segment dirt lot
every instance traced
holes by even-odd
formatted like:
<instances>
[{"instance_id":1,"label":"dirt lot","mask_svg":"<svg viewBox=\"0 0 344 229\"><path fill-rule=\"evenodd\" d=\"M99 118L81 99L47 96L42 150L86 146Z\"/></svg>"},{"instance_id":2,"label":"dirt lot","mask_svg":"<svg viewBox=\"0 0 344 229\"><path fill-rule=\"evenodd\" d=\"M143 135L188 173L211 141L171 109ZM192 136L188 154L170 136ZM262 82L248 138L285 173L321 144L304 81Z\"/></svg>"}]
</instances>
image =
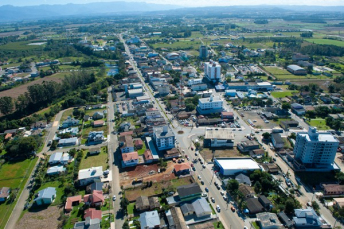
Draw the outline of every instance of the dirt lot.
<instances>
[{"instance_id":1,"label":"dirt lot","mask_svg":"<svg viewBox=\"0 0 344 229\"><path fill-rule=\"evenodd\" d=\"M271 129L274 127L276 127L276 123L275 123L271 120L269 120L269 123L265 123L261 117L257 113L258 111L261 112L261 110L256 110L246 111L240 110L240 113L243 113L245 116L243 118L246 123L248 123L247 120L249 119L255 124L255 128L260 129ZM253 121L256 120L256 122Z\"/></svg>"},{"instance_id":2,"label":"dirt lot","mask_svg":"<svg viewBox=\"0 0 344 229\"><path fill-rule=\"evenodd\" d=\"M60 209L56 206L51 206L46 209L36 212L26 212L22 218L20 220L16 226L17 229L30 229L53 228L57 228L58 224L58 218L60 215Z\"/></svg>"},{"instance_id":3,"label":"dirt lot","mask_svg":"<svg viewBox=\"0 0 344 229\"><path fill-rule=\"evenodd\" d=\"M232 148L234 149L227 149L219 150L215 150L215 157L241 157L245 156L238 151L236 147ZM209 162L212 160L213 156L212 150L208 148L205 148L200 152L203 158L208 162Z\"/></svg>"},{"instance_id":4,"label":"dirt lot","mask_svg":"<svg viewBox=\"0 0 344 229\"><path fill-rule=\"evenodd\" d=\"M36 80L30 82L26 84L18 86L18 87L13 88L9 90L7 90L0 92L0 97L7 96L9 96L13 98L17 98L20 94L23 94L28 91L27 90L28 86L30 86L36 84L40 84L44 81L52 81L59 82L63 81L59 78L51 77L47 77L43 78L40 78Z\"/></svg>"},{"instance_id":5,"label":"dirt lot","mask_svg":"<svg viewBox=\"0 0 344 229\"><path fill-rule=\"evenodd\" d=\"M123 170L120 174L120 182L121 186L124 186L124 188L128 188L132 186L132 182L136 179L143 179L143 182L151 181L153 182L168 181L175 178L175 176L172 172L174 168L175 163L169 161L167 165L166 171L162 173L158 173L159 168L158 164L146 165L141 165L137 166L134 168L127 168Z\"/></svg>"},{"instance_id":6,"label":"dirt lot","mask_svg":"<svg viewBox=\"0 0 344 229\"><path fill-rule=\"evenodd\" d=\"M322 89L327 91L328 89L328 85L330 85L331 84L333 80L332 79L320 80L316 80L312 79L310 82L310 80L298 81L292 81L293 84L300 85L309 85L311 83L316 84Z\"/></svg>"}]
</instances>

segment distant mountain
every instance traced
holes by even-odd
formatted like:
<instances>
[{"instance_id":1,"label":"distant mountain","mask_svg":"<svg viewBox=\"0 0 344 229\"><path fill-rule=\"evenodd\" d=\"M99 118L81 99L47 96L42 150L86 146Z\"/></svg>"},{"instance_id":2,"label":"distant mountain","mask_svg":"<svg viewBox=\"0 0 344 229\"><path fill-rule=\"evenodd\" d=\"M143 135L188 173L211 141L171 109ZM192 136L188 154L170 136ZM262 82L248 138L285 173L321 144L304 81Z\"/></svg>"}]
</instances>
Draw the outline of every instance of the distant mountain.
<instances>
[{"instance_id":1,"label":"distant mountain","mask_svg":"<svg viewBox=\"0 0 344 229\"><path fill-rule=\"evenodd\" d=\"M92 16L108 14L114 13L137 12L160 11L175 9L179 8L179 6L174 5L158 4L154 4L142 2L131 2L118 1L114 2L102 2L83 4L48 5L28 6L16 6L8 5L0 6L0 22L13 21L29 20L42 19L48 19L69 16Z\"/></svg>"}]
</instances>

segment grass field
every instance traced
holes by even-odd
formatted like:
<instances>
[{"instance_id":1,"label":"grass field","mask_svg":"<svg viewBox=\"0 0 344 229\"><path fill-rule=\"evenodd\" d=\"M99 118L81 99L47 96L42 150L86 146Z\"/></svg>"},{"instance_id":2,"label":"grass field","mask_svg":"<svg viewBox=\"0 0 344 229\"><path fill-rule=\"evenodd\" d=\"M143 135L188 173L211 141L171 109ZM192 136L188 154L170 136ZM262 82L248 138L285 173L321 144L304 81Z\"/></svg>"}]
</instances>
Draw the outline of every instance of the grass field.
<instances>
[{"instance_id":1,"label":"grass field","mask_svg":"<svg viewBox=\"0 0 344 229\"><path fill-rule=\"evenodd\" d=\"M62 228L67 229L73 228L75 223L79 221L82 221L82 215L78 215L79 209L83 205L85 204L82 203L77 206L74 206L72 211L71 211L70 215L66 224L66 225Z\"/></svg>"},{"instance_id":2,"label":"grass field","mask_svg":"<svg viewBox=\"0 0 344 229\"><path fill-rule=\"evenodd\" d=\"M87 152L89 151L83 151L84 156L80 164L80 169L84 169L92 167L103 166L103 170L106 170L108 165L107 161L108 157L107 147L102 147L101 150L100 154L92 156L87 156Z\"/></svg>"},{"instance_id":3,"label":"grass field","mask_svg":"<svg viewBox=\"0 0 344 229\"><path fill-rule=\"evenodd\" d=\"M329 39L304 39L308 42L318 44L333 45L341 47L344 47L344 41L333 40Z\"/></svg>"},{"instance_id":4,"label":"grass field","mask_svg":"<svg viewBox=\"0 0 344 229\"><path fill-rule=\"evenodd\" d=\"M296 80L313 79L317 79L321 78L321 76L317 76L311 75L309 74L304 76L296 75L291 74L291 73L284 69L279 67L274 67L268 66L264 69L273 75L278 79L276 80Z\"/></svg>"},{"instance_id":5,"label":"grass field","mask_svg":"<svg viewBox=\"0 0 344 229\"><path fill-rule=\"evenodd\" d=\"M19 191L17 195L19 197L21 193L33 168L37 161L36 157L33 161L28 159L24 161L15 163L5 163L0 169L0 187L9 187L12 189L19 188ZM17 197L14 202L10 204L4 203L0 205L0 228L4 228L11 213L18 199Z\"/></svg>"},{"instance_id":6,"label":"grass field","mask_svg":"<svg viewBox=\"0 0 344 229\"><path fill-rule=\"evenodd\" d=\"M18 42L11 42L0 46L0 50L10 51L11 50L19 51L28 50L39 49L43 49L41 48L45 46L27 45L32 42L28 41L20 41Z\"/></svg>"},{"instance_id":7,"label":"grass field","mask_svg":"<svg viewBox=\"0 0 344 229\"><path fill-rule=\"evenodd\" d=\"M327 126L326 123L325 119L322 119L318 118L316 119L311 119L308 123L310 126L317 127L317 129L322 130L328 130L331 128Z\"/></svg>"},{"instance_id":8,"label":"grass field","mask_svg":"<svg viewBox=\"0 0 344 229\"><path fill-rule=\"evenodd\" d=\"M154 48L154 49L161 48L167 48L173 50L182 50L180 49L189 50L198 50L200 45L201 45L201 41L200 41L196 39L195 41L180 40L179 42L169 43L158 43L152 44Z\"/></svg>"},{"instance_id":9,"label":"grass field","mask_svg":"<svg viewBox=\"0 0 344 229\"><path fill-rule=\"evenodd\" d=\"M271 95L276 98L283 98L288 96L292 96L294 92L295 93L299 91L292 90L294 91L290 91L276 92L278 91L274 92L271 92Z\"/></svg>"},{"instance_id":10,"label":"grass field","mask_svg":"<svg viewBox=\"0 0 344 229\"><path fill-rule=\"evenodd\" d=\"M71 116L72 118L73 110L74 109L67 109L69 110L65 110L62 115L61 119L61 123L62 122L67 119L68 116Z\"/></svg>"}]
</instances>

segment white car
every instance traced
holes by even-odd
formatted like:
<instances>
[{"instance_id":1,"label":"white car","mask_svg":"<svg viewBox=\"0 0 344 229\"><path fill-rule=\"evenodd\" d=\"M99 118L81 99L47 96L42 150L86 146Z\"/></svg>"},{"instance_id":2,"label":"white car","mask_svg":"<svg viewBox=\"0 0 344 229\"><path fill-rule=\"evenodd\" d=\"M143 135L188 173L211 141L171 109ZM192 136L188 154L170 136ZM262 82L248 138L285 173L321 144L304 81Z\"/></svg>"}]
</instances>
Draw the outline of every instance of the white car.
<instances>
[{"instance_id":1,"label":"white car","mask_svg":"<svg viewBox=\"0 0 344 229\"><path fill-rule=\"evenodd\" d=\"M221 209L219 205L217 205L216 208L216 209L219 213Z\"/></svg>"},{"instance_id":2,"label":"white car","mask_svg":"<svg viewBox=\"0 0 344 229\"><path fill-rule=\"evenodd\" d=\"M202 166L205 170L206 167L204 163Z\"/></svg>"},{"instance_id":3,"label":"white car","mask_svg":"<svg viewBox=\"0 0 344 229\"><path fill-rule=\"evenodd\" d=\"M207 197L209 195L206 193L202 193L202 197Z\"/></svg>"},{"instance_id":4,"label":"white car","mask_svg":"<svg viewBox=\"0 0 344 229\"><path fill-rule=\"evenodd\" d=\"M202 179L200 175L198 175L198 179L201 180Z\"/></svg>"},{"instance_id":5,"label":"white car","mask_svg":"<svg viewBox=\"0 0 344 229\"><path fill-rule=\"evenodd\" d=\"M116 199L116 195L113 196L113 201L117 200Z\"/></svg>"}]
</instances>

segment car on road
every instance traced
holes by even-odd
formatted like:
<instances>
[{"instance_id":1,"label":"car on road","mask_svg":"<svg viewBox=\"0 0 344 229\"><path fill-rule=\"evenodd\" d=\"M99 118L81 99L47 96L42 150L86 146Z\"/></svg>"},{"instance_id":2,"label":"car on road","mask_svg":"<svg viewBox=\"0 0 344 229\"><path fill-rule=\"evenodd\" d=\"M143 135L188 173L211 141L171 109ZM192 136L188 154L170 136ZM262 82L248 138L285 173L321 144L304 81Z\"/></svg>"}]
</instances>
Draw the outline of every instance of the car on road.
<instances>
[{"instance_id":1,"label":"car on road","mask_svg":"<svg viewBox=\"0 0 344 229\"><path fill-rule=\"evenodd\" d=\"M211 197L211 200L214 204L215 202L215 201L214 197Z\"/></svg>"},{"instance_id":2,"label":"car on road","mask_svg":"<svg viewBox=\"0 0 344 229\"><path fill-rule=\"evenodd\" d=\"M220 193L223 197L225 194L225 192L224 191L220 191Z\"/></svg>"},{"instance_id":3,"label":"car on road","mask_svg":"<svg viewBox=\"0 0 344 229\"><path fill-rule=\"evenodd\" d=\"M194 167L193 163L191 163L190 166L193 167Z\"/></svg>"},{"instance_id":4,"label":"car on road","mask_svg":"<svg viewBox=\"0 0 344 229\"><path fill-rule=\"evenodd\" d=\"M224 195L223 197L226 202L228 199L228 197Z\"/></svg>"},{"instance_id":5,"label":"car on road","mask_svg":"<svg viewBox=\"0 0 344 229\"><path fill-rule=\"evenodd\" d=\"M191 168L193 169L191 170L196 171L196 168L194 167Z\"/></svg>"},{"instance_id":6,"label":"car on road","mask_svg":"<svg viewBox=\"0 0 344 229\"><path fill-rule=\"evenodd\" d=\"M234 211L236 210L234 206L231 206L231 207L232 212L236 212Z\"/></svg>"},{"instance_id":7,"label":"car on road","mask_svg":"<svg viewBox=\"0 0 344 229\"><path fill-rule=\"evenodd\" d=\"M205 169L206 167L203 163L202 167Z\"/></svg>"},{"instance_id":8,"label":"car on road","mask_svg":"<svg viewBox=\"0 0 344 229\"><path fill-rule=\"evenodd\" d=\"M47 146L50 146L52 144L52 140L49 140L47 144Z\"/></svg>"},{"instance_id":9,"label":"car on road","mask_svg":"<svg viewBox=\"0 0 344 229\"><path fill-rule=\"evenodd\" d=\"M204 185L204 181L202 180L201 179L201 184Z\"/></svg>"},{"instance_id":10,"label":"car on road","mask_svg":"<svg viewBox=\"0 0 344 229\"><path fill-rule=\"evenodd\" d=\"M208 192L209 192L209 190L206 186L205 191Z\"/></svg>"},{"instance_id":11,"label":"car on road","mask_svg":"<svg viewBox=\"0 0 344 229\"><path fill-rule=\"evenodd\" d=\"M198 156L198 151L196 151L195 154L195 156Z\"/></svg>"},{"instance_id":12,"label":"car on road","mask_svg":"<svg viewBox=\"0 0 344 229\"><path fill-rule=\"evenodd\" d=\"M116 199L116 195L114 195L112 199L113 199L114 202Z\"/></svg>"},{"instance_id":13,"label":"car on road","mask_svg":"<svg viewBox=\"0 0 344 229\"><path fill-rule=\"evenodd\" d=\"M200 161L202 161L202 159L200 158L197 159Z\"/></svg>"},{"instance_id":14,"label":"car on road","mask_svg":"<svg viewBox=\"0 0 344 229\"><path fill-rule=\"evenodd\" d=\"M200 164L204 165L203 164L203 161L201 159Z\"/></svg>"},{"instance_id":15,"label":"car on road","mask_svg":"<svg viewBox=\"0 0 344 229\"><path fill-rule=\"evenodd\" d=\"M219 213L221 209L219 205L217 205L216 208L216 209Z\"/></svg>"},{"instance_id":16,"label":"car on road","mask_svg":"<svg viewBox=\"0 0 344 229\"><path fill-rule=\"evenodd\" d=\"M201 180L202 179L200 175L198 175L198 179Z\"/></svg>"},{"instance_id":17,"label":"car on road","mask_svg":"<svg viewBox=\"0 0 344 229\"><path fill-rule=\"evenodd\" d=\"M192 152L194 149L192 146L191 148Z\"/></svg>"}]
</instances>

